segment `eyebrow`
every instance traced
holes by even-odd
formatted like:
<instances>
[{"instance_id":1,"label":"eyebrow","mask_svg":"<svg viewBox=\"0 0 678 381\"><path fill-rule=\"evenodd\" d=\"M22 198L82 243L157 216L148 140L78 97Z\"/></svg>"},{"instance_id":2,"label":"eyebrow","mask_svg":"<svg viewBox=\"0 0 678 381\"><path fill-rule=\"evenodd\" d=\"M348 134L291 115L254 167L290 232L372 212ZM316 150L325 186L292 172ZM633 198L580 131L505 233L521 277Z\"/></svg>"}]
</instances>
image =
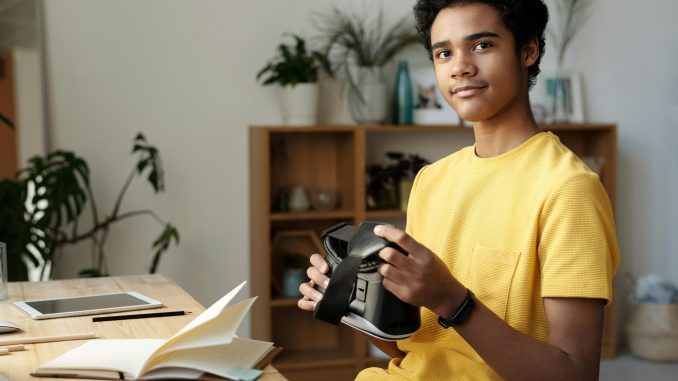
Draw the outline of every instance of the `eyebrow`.
<instances>
[{"instance_id":1,"label":"eyebrow","mask_svg":"<svg viewBox=\"0 0 678 381\"><path fill-rule=\"evenodd\" d=\"M483 38L492 37L499 37L499 35L493 32L486 31L483 31L475 33L462 37L466 41L472 41ZM447 46L451 43L449 39L433 43L430 50L434 50L441 47Z\"/></svg>"},{"instance_id":2,"label":"eyebrow","mask_svg":"<svg viewBox=\"0 0 678 381\"><path fill-rule=\"evenodd\" d=\"M475 33L468 35L464 37L464 40L469 41L478 40L476 39L491 37L499 37L499 35L495 33L487 31L483 31L481 32Z\"/></svg>"}]
</instances>

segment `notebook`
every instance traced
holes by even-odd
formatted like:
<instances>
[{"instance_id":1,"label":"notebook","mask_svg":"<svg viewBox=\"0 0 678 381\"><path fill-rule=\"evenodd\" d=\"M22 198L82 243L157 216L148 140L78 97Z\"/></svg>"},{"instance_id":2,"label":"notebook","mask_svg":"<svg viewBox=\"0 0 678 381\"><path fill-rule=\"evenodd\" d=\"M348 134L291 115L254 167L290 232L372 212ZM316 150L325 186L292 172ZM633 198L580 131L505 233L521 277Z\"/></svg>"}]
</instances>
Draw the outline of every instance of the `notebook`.
<instances>
[{"instance_id":1,"label":"notebook","mask_svg":"<svg viewBox=\"0 0 678 381\"><path fill-rule=\"evenodd\" d=\"M235 336L236 330L256 299L254 297L229 306L231 301L247 282L243 282L211 306L169 339L99 339L91 340L38 367L32 375L40 377L60 377L128 380L177 379L198 379L205 373L235 380L256 378L262 372L253 368L274 349L273 343L242 338Z\"/></svg>"}]
</instances>

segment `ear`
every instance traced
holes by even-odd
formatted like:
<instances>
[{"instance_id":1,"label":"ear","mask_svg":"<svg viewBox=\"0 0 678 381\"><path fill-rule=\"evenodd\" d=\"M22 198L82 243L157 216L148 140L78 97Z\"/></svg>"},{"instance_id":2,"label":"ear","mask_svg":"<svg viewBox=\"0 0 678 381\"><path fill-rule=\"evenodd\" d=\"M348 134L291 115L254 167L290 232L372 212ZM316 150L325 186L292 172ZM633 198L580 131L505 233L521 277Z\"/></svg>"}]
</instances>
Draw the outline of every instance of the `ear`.
<instances>
[{"instance_id":1,"label":"ear","mask_svg":"<svg viewBox=\"0 0 678 381\"><path fill-rule=\"evenodd\" d=\"M529 40L526 43L523 47L521 53L521 60L524 67L528 67L535 63L539 57L539 45L537 37L534 37Z\"/></svg>"}]
</instances>

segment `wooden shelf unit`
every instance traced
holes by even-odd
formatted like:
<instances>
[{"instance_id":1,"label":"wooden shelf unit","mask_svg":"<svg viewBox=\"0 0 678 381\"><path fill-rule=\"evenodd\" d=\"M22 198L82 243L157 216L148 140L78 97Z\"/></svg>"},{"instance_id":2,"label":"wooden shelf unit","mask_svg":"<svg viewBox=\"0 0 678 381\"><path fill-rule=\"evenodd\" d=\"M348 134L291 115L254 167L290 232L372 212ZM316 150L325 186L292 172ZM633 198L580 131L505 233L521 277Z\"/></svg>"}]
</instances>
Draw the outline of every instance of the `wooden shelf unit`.
<instances>
[{"instance_id":1,"label":"wooden shelf unit","mask_svg":"<svg viewBox=\"0 0 678 381\"><path fill-rule=\"evenodd\" d=\"M442 144L450 144L446 155L458 150L455 141L473 142L473 128L461 126L381 126L322 126L302 127L250 126L250 197L251 293L260 297L252 308L252 338L272 341L285 349L274 364L289 380L340 380L353 379L359 370L369 366L385 366L387 361L369 354L366 338L343 325L336 327L313 319L312 314L298 309L295 300L278 295L274 284L282 270L274 267L280 266L279 253L273 253L272 242L277 231L312 230L319 235L322 230L339 222L356 224L365 219L383 220L396 219L404 221L405 213L400 210L365 210L365 168L370 162L368 154L376 141L388 141L399 138L397 151L416 140L420 142L439 140L442 133L446 138ZM616 195L616 126L609 124L556 124L541 127L557 134L566 145L581 157L599 157L604 162L600 176L614 207ZM339 205L333 211L273 212L272 207L276 191L282 187L289 189L294 186L304 186L309 193L320 187L336 189ZM615 331L614 308L612 303L606 310L602 357L615 356ZM432 160L440 157L430 157L420 146L417 153Z\"/></svg>"}]
</instances>

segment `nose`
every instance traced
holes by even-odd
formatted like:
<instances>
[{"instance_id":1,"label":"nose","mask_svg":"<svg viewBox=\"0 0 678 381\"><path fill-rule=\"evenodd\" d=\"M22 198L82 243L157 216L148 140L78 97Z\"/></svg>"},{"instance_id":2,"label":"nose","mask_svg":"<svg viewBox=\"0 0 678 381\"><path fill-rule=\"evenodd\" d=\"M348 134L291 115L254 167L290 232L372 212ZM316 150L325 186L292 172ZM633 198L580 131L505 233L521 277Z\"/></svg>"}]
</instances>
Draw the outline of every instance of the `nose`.
<instances>
[{"instance_id":1,"label":"nose","mask_svg":"<svg viewBox=\"0 0 678 381\"><path fill-rule=\"evenodd\" d=\"M450 77L454 79L460 79L466 77L472 77L477 73L477 69L468 53L460 52L453 56L453 60L450 69Z\"/></svg>"}]
</instances>

